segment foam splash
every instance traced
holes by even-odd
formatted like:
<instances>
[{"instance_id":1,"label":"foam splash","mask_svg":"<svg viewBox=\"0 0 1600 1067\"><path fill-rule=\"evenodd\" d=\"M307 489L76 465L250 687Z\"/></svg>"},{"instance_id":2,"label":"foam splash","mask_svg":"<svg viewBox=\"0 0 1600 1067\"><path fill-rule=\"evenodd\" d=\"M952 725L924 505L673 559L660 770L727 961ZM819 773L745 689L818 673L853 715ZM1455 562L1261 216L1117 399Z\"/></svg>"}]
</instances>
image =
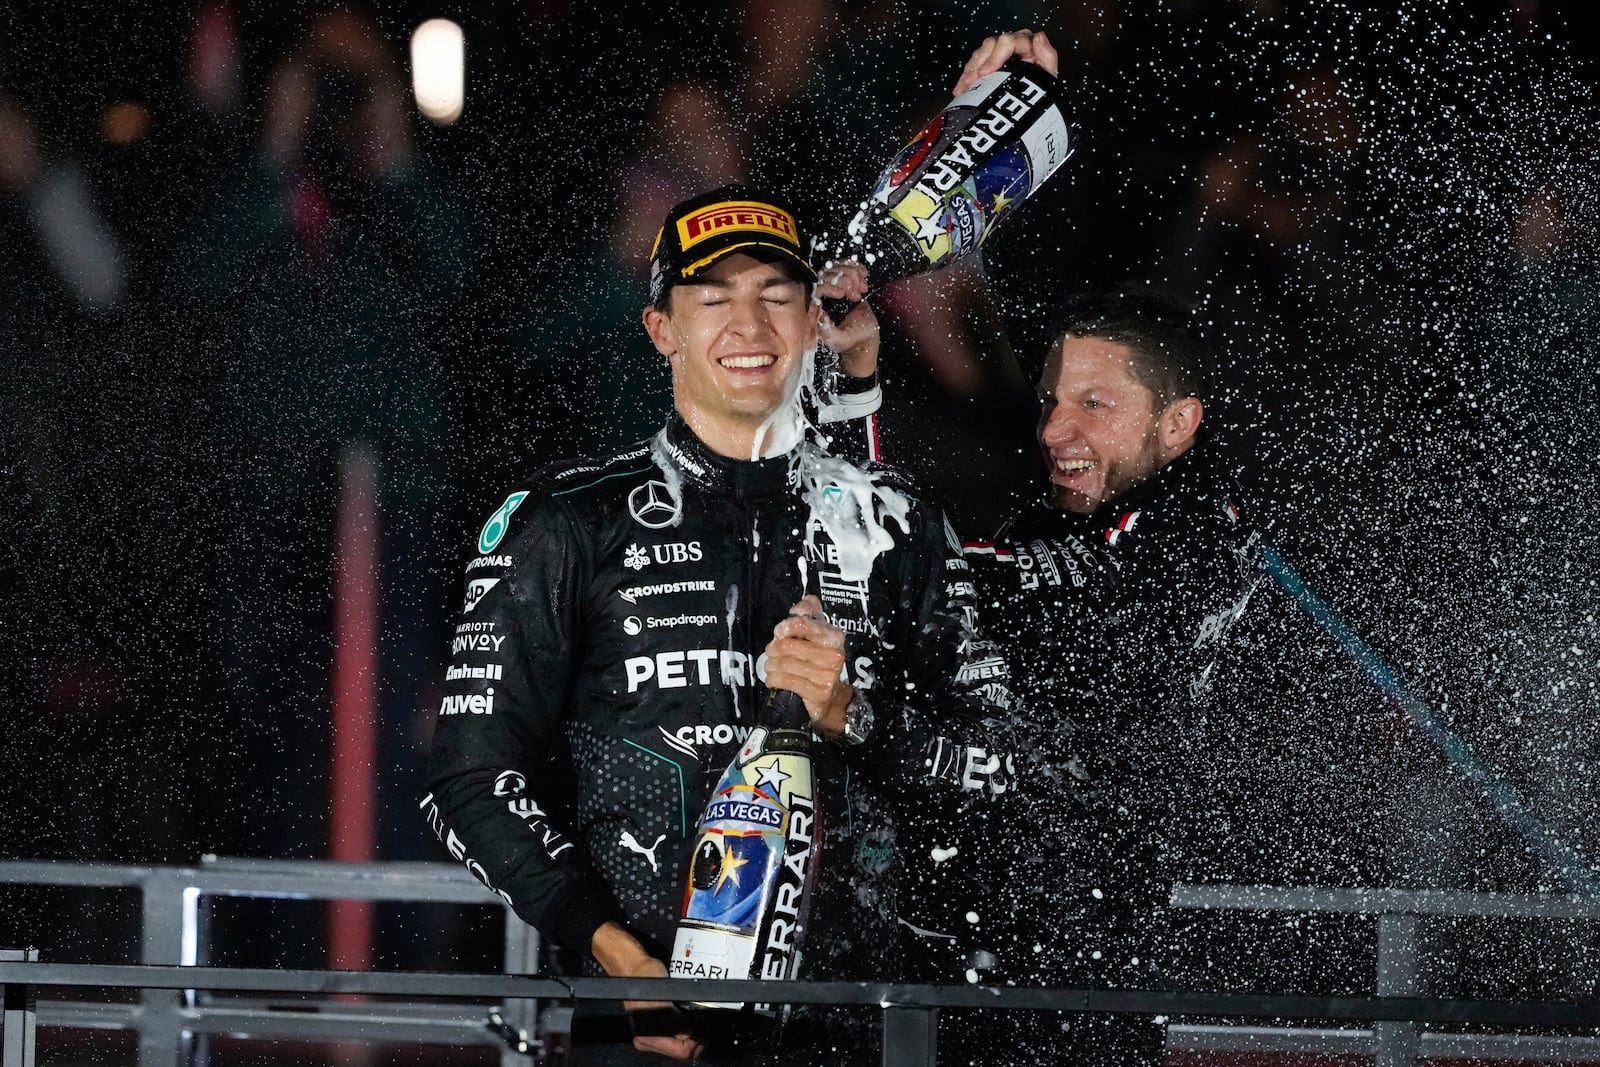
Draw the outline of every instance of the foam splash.
<instances>
[{"instance_id":1,"label":"foam splash","mask_svg":"<svg viewBox=\"0 0 1600 1067\"><path fill-rule=\"evenodd\" d=\"M802 395L806 393L816 396L814 385L816 347L812 346L802 354L800 366L787 383L784 398L759 426L752 441L751 460L771 458L788 453L803 440L806 428L813 428L805 415L801 402Z\"/></svg>"},{"instance_id":2,"label":"foam splash","mask_svg":"<svg viewBox=\"0 0 1600 1067\"><path fill-rule=\"evenodd\" d=\"M807 552L815 550L815 531L824 530L837 549L839 578L844 582L864 583L876 558L896 543L886 524L891 519L908 534L910 501L894 489L878 484L872 474L825 451L826 440L806 416L801 398L809 395L816 404L822 402L815 385L816 347L804 352L799 370L789 382L783 402L760 424L752 444L751 460L790 454L790 480L799 490L810 511L805 535ZM805 553L799 559L802 588L806 588Z\"/></svg>"},{"instance_id":3,"label":"foam splash","mask_svg":"<svg viewBox=\"0 0 1600 1067\"><path fill-rule=\"evenodd\" d=\"M737 583L730 583L725 600L725 606L726 610L725 619L727 638L725 647L729 649L735 649L734 636L734 624L737 613L739 594L739 588ZM732 696L734 707L734 716L736 720L742 718L742 710L739 703L740 686L731 684L727 686Z\"/></svg>"},{"instance_id":4,"label":"foam splash","mask_svg":"<svg viewBox=\"0 0 1600 1067\"><path fill-rule=\"evenodd\" d=\"M650 451L653 463L661 471L666 488L674 506L674 515L668 526L678 526L682 523L683 511L682 474L677 465L673 462L667 449L665 428L652 438Z\"/></svg>"}]
</instances>

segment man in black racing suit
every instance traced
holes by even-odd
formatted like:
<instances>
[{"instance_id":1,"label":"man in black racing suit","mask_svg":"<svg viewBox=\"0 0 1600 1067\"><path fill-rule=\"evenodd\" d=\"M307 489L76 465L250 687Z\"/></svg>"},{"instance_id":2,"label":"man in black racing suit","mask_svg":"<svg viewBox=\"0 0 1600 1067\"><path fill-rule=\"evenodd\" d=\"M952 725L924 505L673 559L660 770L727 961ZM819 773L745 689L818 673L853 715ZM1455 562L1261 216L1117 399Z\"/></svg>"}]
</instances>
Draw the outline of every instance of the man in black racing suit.
<instances>
[{"instance_id":1,"label":"man in black racing suit","mask_svg":"<svg viewBox=\"0 0 1600 1067\"><path fill-rule=\"evenodd\" d=\"M1227 723L1211 697L1224 641L1265 574L1258 529L1245 518L1223 448L1201 431L1200 367L1207 352L1183 309L1155 292L1136 292L1082 295L1064 305L1060 331L1039 378L1039 441L1050 485L1044 497L1007 521L993 541L963 541L980 607L1041 740L1056 747L1050 758L1086 782L1093 817L1076 820L1076 848L1047 838L1060 805L1041 810L1025 781L1014 798L947 827L931 824L928 838L900 835L908 863L908 946L913 977L930 981L969 979L1025 984L1148 987L1160 983L1168 897L1179 854L1226 845L1209 830L1213 814L1197 791ZM941 1025L942 1063L1150 1065L1161 1061L1162 1030L1147 1017L1017 1015L1008 1019L947 1013ZM997 1060L993 1048L1002 1037L1017 1052Z\"/></svg>"},{"instance_id":2,"label":"man in black racing suit","mask_svg":"<svg viewBox=\"0 0 1600 1067\"><path fill-rule=\"evenodd\" d=\"M751 189L726 188L676 207L658 239L646 328L672 367L676 410L656 438L612 455L555 464L509 493L484 523L465 577L467 591L435 732L426 816L451 853L541 932L613 975L663 975L682 904L697 817L719 774L755 724L770 684L799 693L823 743L814 757L826 838L806 942L804 977L880 979L894 976L896 850L890 801L939 789L991 794L1007 788L1009 733L1003 675L978 678L962 667L987 652L975 628L968 570L947 522L902 476L884 467L865 473L832 459L801 425L794 380L807 372L820 327L791 212ZM784 1038L797 1062L871 1062L876 1013L798 1013ZM643 1005L632 1043L578 1050L577 1062L632 1063L640 1050L686 1059L714 1052L680 1015ZM843 324L821 327L825 339L842 351L877 343L870 309L861 304ZM864 296L864 271L843 267L822 282L822 295ZM830 518L830 505L854 499L863 508L853 524Z\"/></svg>"}]
</instances>

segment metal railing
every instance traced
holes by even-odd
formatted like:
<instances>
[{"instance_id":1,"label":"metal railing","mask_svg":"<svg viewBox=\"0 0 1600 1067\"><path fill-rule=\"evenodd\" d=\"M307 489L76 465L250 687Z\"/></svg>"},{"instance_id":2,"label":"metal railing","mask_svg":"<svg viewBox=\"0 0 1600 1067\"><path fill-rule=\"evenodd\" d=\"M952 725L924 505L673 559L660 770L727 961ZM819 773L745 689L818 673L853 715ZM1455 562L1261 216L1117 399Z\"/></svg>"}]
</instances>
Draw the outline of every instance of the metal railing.
<instances>
[{"instance_id":1,"label":"metal railing","mask_svg":"<svg viewBox=\"0 0 1600 1067\"><path fill-rule=\"evenodd\" d=\"M1576 896L1493 894L1450 891L1305 887L1291 888L1219 885L1177 885L1170 898L1173 908L1221 911L1365 916L1376 923L1375 989L1380 996L1411 997L1425 986L1418 948L1419 924L1430 918L1478 918L1600 921L1600 902ZM1324 1030L1279 1028L1271 1032L1239 1027L1168 1027L1168 1047L1208 1050L1296 1051L1373 1056L1377 1067L1408 1067L1421 1059L1454 1058L1499 1059L1554 1063L1600 1063L1600 1038L1585 1036L1511 1036L1425 1032L1415 1020L1378 1020L1370 1030Z\"/></svg>"},{"instance_id":2,"label":"metal railing","mask_svg":"<svg viewBox=\"0 0 1600 1067\"><path fill-rule=\"evenodd\" d=\"M0 861L0 883L134 890L140 894L140 960L145 964L194 967L203 956L208 932L202 902L205 897L465 904L499 909L505 914L503 967L508 974L529 974L539 970L539 935L459 865L431 862L340 863L331 861L284 861L207 857L199 866L123 865L35 861ZM490 1045L501 1049L501 1067L526 1067L532 1062L540 1003L517 997L500 1005L501 1028L490 1028L486 1010L429 1001L403 1004L320 1003L292 1013L250 1002L201 1003L196 993L206 987L196 984L177 987L145 987L135 1005L48 1001L41 1005L37 1017L47 1026L126 1029L137 1032L139 1067L168 1067L184 1060L191 1035L218 1032L340 1040L374 1040L381 1031L384 1041ZM507 1039L512 1033L526 1038L530 1051L520 1053Z\"/></svg>"},{"instance_id":3,"label":"metal railing","mask_svg":"<svg viewBox=\"0 0 1600 1067\"><path fill-rule=\"evenodd\" d=\"M1571 1028L1600 1026L1600 1002L1503 1001L1421 997L1228 994L1162 991L907 985L880 983L734 981L727 980L554 978L446 973L345 971L0 962L0 981L9 999L29 997L40 985L161 990L195 989L375 996L432 996L471 998L598 1000L682 1000L686 981L694 983L696 1000L872 1006L884 1012L884 1067L933 1067L936 1048L934 1022L941 1008L980 1008L1094 1013L1229 1016L1258 1019L1314 1019L1351 1022L1395 1021ZM2 1067L32 1067L24 1059ZM192 1021L203 1026L206 1018L197 1012Z\"/></svg>"},{"instance_id":4,"label":"metal railing","mask_svg":"<svg viewBox=\"0 0 1600 1067\"><path fill-rule=\"evenodd\" d=\"M346 864L317 861L212 861L194 867L124 867L90 864L0 862L0 883L136 888L142 893L142 966L37 963L0 955L0 981L7 985L6 1067L26 1062L11 1037L40 1024L136 1030L141 1067L166 1067L183 1059L188 1035L224 1032L247 1036L502 1046L502 1065L527 1065L538 1048L539 1007L591 999L683 999L682 981L529 978L537 969L537 936L461 868L446 863ZM1167 1029L1169 1050L1295 1052L1373 1056L1380 1067L1397 1067L1437 1056L1600 1064L1600 1038L1543 1034L1452 1033L1423 1030L1422 1023L1481 1023L1524 1028L1600 1028L1600 1001L1476 1001L1422 996L1417 924L1438 917L1600 920L1600 904L1567 897L1305 888L1178 886L1170 903L1178 909L1366 916L1378 927L1374 997L1331 997L1094 990L1060 990L837 983L708 983L696 999L875 1005L885 1012L885 1064L932 1064L935 1016L940 1008L1160 1013L1169 1016L1218 1016L1251 1021L1227 1024L1173 1022ZM506 913L505 975L199 968L205 932L199 900L206 895L284 898L467 903L501 908ZM140 990L134 1004L78 1004L48 998L33 1013L21 1006L40 987L73 985ZM202 991L315 994L324 999L293 1013L262 1007L259 1002L198 997ZM485 1011L444 1002L464 998L498 1001L509 1025L497 1032L486 1025ZM327 999L348 994L428 998L427 1002L353 1002ZM1286 1025L1285 1019L1366 1024L1340 1028ZM502 1045L507 1031L528 1038L526 1055Z\"/></svg>"}]
</instances>

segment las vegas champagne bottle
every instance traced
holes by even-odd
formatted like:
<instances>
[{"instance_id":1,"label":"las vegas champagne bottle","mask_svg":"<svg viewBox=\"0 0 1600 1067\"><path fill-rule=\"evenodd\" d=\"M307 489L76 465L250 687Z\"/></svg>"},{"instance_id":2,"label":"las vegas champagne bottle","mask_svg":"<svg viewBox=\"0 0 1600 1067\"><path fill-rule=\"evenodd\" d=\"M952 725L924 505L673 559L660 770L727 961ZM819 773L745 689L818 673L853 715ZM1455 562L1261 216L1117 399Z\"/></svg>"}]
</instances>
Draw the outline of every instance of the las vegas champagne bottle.
<instances>
[{"instance_id":1,"label":"las vegas champagne bottle","mask_svg":"<svg viewBox=\"0 0 1600 1067\"><path fill-rule=\"evenodd\" d=\"M1014 58L967 89L935 116L881 173L871 193L847 223L815 238L811 258L820 267L831 261L856 259L867 266L870 290L917 273L938 269L977 250L1055 171L1072 151L1056 78L1034 64Z\"/></svg>"},{"instance_id":2,"label":"las vegas champagne bottle","mask_svg":"<svg viewBox=\"0 0 1600 1067\"><path fill-rule=\"evenodd\" d=\"M698 824L681 919L677 928L670 966L672 976L737 979L789 979L796 975L821 846L821 811L814 787L809 721L803 703L793 692L773 691L759 725L722 774ZM724 1019L714 1028L729 1033L759 1038L780 1016L771 1006L700 1002L701 1007L733 1010L746 1019Z\"/></svg>"}]
</instances>

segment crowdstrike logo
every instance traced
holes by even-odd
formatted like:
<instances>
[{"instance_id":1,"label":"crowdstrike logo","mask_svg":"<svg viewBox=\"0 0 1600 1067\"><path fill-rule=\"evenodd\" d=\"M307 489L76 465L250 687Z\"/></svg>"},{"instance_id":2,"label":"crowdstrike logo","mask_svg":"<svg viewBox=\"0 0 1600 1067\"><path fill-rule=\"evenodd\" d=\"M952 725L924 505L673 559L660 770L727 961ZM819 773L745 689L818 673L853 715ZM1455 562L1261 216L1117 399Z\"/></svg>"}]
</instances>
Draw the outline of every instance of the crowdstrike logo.
<instances>
[{"instance_id":1,"label":"crowdstrike logo","mask_svg":"<svg viewBox=\"0 0 1600 1067\"><path fill-rule=\"evenodd\" d=\"M681 503L671 489L663 482L653 479L634 489L629 496L629 509L632 516L639 524L649 529L662 529L676 524L681 516Z\"/></svg>"},{"instance_id":2,"label":"crowdstrike logo","mask_svg":"<svg viewBox=\"0 0 1600 1067\"><path fill-rule=\"evenodd\" d=\"M694 592L714 592L716 588L715 582L711 580L694 580L628 587L619 590L618 595L628 604L636 604L640 598L646 598L658 595Z\"/></svg>"},{"instance_id":3,"label":"crowdstrike logo","mask_svg":"<svg viewBox=\"0 0 1600 1067\"><path fill-rule=\"evenodd\" d=\"M697 761L701 759L697 745L725 745L735 743L743 745L752 732L750 727L727 724L697 724L680 727L671 732L664 726L657 726L662 738L669 747Z\"/></svg>"}]
</instances>

